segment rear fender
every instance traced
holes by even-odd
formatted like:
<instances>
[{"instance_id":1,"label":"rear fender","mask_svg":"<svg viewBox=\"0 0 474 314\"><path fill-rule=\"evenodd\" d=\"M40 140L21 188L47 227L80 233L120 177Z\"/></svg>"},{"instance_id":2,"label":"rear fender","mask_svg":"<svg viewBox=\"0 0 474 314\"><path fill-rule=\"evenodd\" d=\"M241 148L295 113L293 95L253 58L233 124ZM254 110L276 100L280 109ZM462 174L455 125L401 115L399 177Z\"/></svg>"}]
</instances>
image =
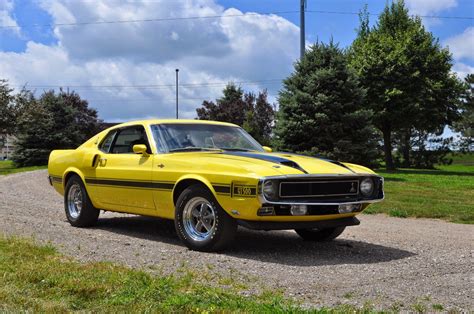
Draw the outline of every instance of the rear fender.
<instances>
[{"instance_id":1,"label":"rear fender","mask_svg":"<svg viewBox=\"0 0 474 314\"><path fill-rule=\"evenodd\" d=\"M75 174L79 176L83 182L84 186L86 186L86 190L87 188L87 187L85 183L85 177L84 175L78 168L74 167L70 167L68 168L67 168L63 175L63 187L65 187L67 182L66 182L72 174Z\"/></svg>"}]
</instances>

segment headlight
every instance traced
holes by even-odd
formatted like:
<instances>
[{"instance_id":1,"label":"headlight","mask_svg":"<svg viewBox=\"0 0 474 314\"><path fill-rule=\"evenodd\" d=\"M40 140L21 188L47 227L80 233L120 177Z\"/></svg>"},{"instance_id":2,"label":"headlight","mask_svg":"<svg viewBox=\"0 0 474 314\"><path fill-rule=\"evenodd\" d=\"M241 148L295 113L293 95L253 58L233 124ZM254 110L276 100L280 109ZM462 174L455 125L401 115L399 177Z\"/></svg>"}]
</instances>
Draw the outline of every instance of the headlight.
<instances>
[{"instance_id":1,"label":"headlight","mask_svg":"<svg viewBox=\"0 0 474 314\"><path fill-rule=\"evenodd\" d=\"M263 193L265 197L269 199L273 199L276 198L277 194L277 184L275 181L267 180L269 181L265 181L263 185Z\"/></svg>"},{"instance_id":2,"label":"headlight","mask_svg":"<svg viewBox=\"0 0 474 314\"><path fill-rule=\"evenodd\" d=\"M374 185L373 180L369 178L366 178L362 180L360 184L360 189L361 193L365 196L369 196L373 193L374 189Z\"/></svg>"}]
</instances>

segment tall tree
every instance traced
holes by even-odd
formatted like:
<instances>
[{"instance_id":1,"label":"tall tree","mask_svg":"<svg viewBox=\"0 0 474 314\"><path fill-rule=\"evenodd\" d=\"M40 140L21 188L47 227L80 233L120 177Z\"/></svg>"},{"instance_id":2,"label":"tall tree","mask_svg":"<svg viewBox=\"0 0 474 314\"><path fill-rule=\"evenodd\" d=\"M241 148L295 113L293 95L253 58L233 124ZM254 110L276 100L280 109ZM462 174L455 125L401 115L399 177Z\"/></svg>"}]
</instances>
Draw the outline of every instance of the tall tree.
<instances>
[{"instance_id":1,"label":"tall tree","mask_svg":"<svg viewBox=\"0 0 474 314\"><path fill-rule=\"evenodd\" d=\"M223 89L223 96L216 100L216 104L212 101L204 101L201 108L196 109L199 119L212 120L227 122L231 122L242 126L246 118L246 112L250 109L247 102L244 101L244 92L241 87L237 87L234 83L230 83Z\"/></svg>"},{"instance_id":2,"label":"tall tree","mask_svg":"<svg viewBox=\"0 0 474 314\"><path fill-rule=\"evenodd\" d=\"M256 126L258 131L256 135L256 139L261 143L265 145L270 145L273 128L274 121L275 117L275 110L273 105L268 102L268 94L266 89L258 94L255 104L254 109L254 118Z\"/></svg>"},{"instance_id":3,"label":"tall tree","mask_svg":"<svg viewBox=\"0 0 474 314\"><path fill-rule=\"evenodd\" d=\"M38 165L46 164L50 151L54 149L66 149L75 148L92 136L99 130L99 125L100 121L97 117L97 110L88 107L87 101L81 99L77 93L60 90L60 92L49 91L42 94L38 100L32 99L28 102L22 113L18 118L17 129L18 127L17 135L18 139L13 157L14 162L21 166Z\"/></svg>"},{"instance_id":4,"label":"tall tree","mask_svg":"<svg viewBox=\"0 0 474 314\"><path fill-rule=\"evenodd\" d=\"M201 108L196 109L198 119L205 120L213 120L217 121L230 122L241 126L263 145L269 145L274 118L274 110L272 105L268 102L266 89L256 95L250 92L245 93L242 88L238 87L234 83L230 83L223 89L223 96L215 101L204 101Z\"/></svg>"},{"instance_id":5,"label":"tall tree","mask_svg":"<svg viewBox=\"0 0 474 314\"><path fill-rule=\"evenodd\" d=\"M0 136L8 135L13 133L13 131L15 124L15 118L14 99L15 97L13 93L13 89L10 88L6 80L0 80Z\"/></svg>"},{"instance_id":6,"label":"tall tree","mask_svg":"<svg viewBox=\"0 0 474 314\"><path fill-rule=\"evenodd\" d=\"M366 12L361 14L361 23L357 37L350 50L350 64L360 78L363 87L367 89L366 106L374 111L374 124L383 133L384 150L386 167L390 169L394 168L392 153L393 132L404 133L403 142L408 147L413 130L435 133L441 132L445 125L453 123L457 118L458 112L457 107L460 91L460 84L455 75L451 73L452 61L449 51L441 47L438 40L429 32L425 30L420 18L410 16L403 0L399 0L387 5L373 28L369 29L368 16Z\"/></svg>"},{"instance_id":7,"label":"tall tree","mask_svg":"<svg viewBox=\"0 0 474 314\"><path fill-rule=\"evenodd\" d=\"M373 163L377 154L376 133L371 123L372 112L363 108L364 90L360 87L356 76L348 69L346 56L336 44L330 42L329 44L317 43L310 48L302 59L296 63L294 73L284 81L284 86L279 95L279 109L276 127L276 132L280 149L316 155L323 155L327 157L369 165Z\"/></svg>"},{"instance_id":8,"label":"tall tree","mask_svg":"<svg viewBox=\"0 0 474 314\"><path fill-rule=\"evenodd\" d=\"M460 133L462 137L461 140L461 150L466 151L472 151L474 148L474 74L470 74L465 77L465 90L462 97L462 102L460 107L461 111L461 119L455 123L454 128L455 131Z\"/></svg>"}]
</instances>

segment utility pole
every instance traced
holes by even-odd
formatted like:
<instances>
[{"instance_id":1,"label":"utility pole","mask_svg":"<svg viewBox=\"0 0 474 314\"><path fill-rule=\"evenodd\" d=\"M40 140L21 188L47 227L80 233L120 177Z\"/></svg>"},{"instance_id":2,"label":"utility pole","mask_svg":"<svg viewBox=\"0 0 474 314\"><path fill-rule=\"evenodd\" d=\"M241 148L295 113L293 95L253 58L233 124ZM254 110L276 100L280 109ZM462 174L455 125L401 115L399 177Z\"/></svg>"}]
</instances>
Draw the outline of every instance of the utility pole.
<instances>
[{"instance_id":1,"label":"utility pole","mask_svg":"<svg viewBox=\"0 0 474 314\"><path fill-rule=\"evenodd\" d=\"M306 4L306 0L300 0L300 59L302 59L305 53L305 14Z\"/></svg>"},{"instance_id":2,"label":"utility pole","mask_svg":"<svg viewBox=\"0 0 474 314\"><path fill-rule=\"evenodd\" d=\"M178 83L179 69L176 69L176 119L179 119L178 114Z\"/></svg>"}]
</instances>

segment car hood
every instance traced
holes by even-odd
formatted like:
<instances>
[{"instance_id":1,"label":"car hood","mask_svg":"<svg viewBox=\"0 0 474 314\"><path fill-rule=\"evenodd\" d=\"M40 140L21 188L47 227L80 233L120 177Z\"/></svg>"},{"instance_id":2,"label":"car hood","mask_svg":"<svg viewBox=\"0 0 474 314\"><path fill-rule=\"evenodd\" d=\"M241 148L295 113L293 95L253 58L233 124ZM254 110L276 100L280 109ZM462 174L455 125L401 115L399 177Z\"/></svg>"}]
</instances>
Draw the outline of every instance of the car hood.
<instances>
[{"instance_id":1,"label":"car hood","mask_svg":"<svg viewBox=\"0 0 474 314\"><path fill-rule=\"evenodd\" d=\"M244 168L248 171L259 176L267 176L307 174L345 174L350 175L356 173L373 173L370 169L357 165L339 162L321 158L305 156L289 153L237 152L221 152L217 153L207 154L207 161L211 163L221 164L223 163Z\"/></svg>"}]
</instances>

